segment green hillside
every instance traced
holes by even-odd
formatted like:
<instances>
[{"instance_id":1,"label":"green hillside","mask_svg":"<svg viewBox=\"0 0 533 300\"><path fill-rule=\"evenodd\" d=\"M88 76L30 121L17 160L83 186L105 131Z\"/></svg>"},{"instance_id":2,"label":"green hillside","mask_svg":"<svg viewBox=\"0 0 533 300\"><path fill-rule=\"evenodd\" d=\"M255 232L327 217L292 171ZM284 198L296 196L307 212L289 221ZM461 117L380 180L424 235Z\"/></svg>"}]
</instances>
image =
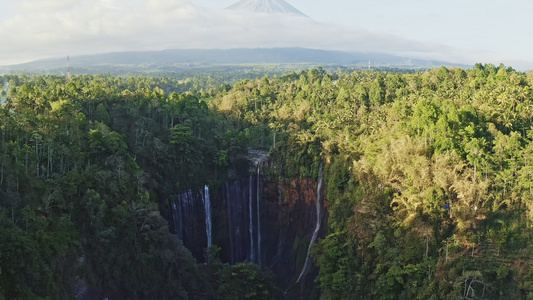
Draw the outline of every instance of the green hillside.
<instances>
[{"instance_id":1,"label":"green hillside","mask_svg":"<svg viewBox=\"0 0 533 300\"><path fill-rule=\"evenodd\" d=\"M318 272L316 284L323 299L533 299L533 218L533 75L518 72L509 67L477 64L473 69L443 68L421 72L347 71L330 72L318 69L242 81L230 86L212 78L196 78L184 81L163 78L75 75L68 84L63 76L0 76L5 102L0 107L0 299L73 299L84 285L96 298L125 299L275 299L296 297L277 288L269 271L247 262L232 266L219 260L217 246L206 253L206 264L196 262L177 236L170 234L165 212L170 194L203 185L220 186L247 171L246 155L251 148L269 151L269 163L263 174L269 181L289 184L294 178L317 180L320 164L324 166L327 215L326 234L311 250Z\"/></svg>"}]
</instances>

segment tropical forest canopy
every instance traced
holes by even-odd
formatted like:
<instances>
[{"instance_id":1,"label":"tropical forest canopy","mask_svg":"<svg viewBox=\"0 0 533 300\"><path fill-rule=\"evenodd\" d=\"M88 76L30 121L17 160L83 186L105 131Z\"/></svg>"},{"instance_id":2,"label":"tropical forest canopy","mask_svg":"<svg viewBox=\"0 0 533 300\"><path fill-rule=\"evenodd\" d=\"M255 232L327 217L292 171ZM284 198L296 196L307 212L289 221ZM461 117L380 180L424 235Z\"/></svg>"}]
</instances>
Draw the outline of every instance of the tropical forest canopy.
<instances>
[{"instance_id":1,"label":"tropical forest canopy","mask_svg":"<svg viewBox=\"0 0 533 300\"><path fill-rule=\"evenodd\" d=\"M420 72L356 71L327 72L319 69L242 81L230 86L205 77L181 81L163 78L92 76L75 76L68 83L62 76L0 76L3 86L0 113L0 299L73 299L78 278L102 295L128 299L278 299L283 297L268 272L248 262L232 266L219 260L216 246L207 252L207 263L198 264L176 236L169 233L165 212L170 194L208 184L215 186L244 175L248 148L268 150L271 162L265 176L282 182L294 178L318 178L319 165L324 164L326 185L327 233L313 248L312 255L319 272L316 285L324 299L533 299L533 227L533 113L532 76L507 67L477 64L473 69L443 68Z\"/></svg>"}]
</instances>

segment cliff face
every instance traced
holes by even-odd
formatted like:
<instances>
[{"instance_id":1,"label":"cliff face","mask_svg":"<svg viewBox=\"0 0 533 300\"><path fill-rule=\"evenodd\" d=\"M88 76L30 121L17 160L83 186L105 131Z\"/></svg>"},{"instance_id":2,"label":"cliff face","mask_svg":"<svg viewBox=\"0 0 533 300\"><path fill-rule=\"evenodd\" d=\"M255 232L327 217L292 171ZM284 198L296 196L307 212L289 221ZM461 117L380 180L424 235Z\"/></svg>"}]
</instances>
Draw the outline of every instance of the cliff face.
<instances>
[{"instance_id":1,"label":"cliff face","mask_svg":"<svg viewBox=\"0 0 533 300\"><path fill-rule=\"evenodd\" d=\"M317 183L308 179L293 179L287 184L276 182L265 182L264 194L265 198L265 218L268 231L265 237L267 241L265 247L267 265L277 276L279 286L285 289L291 289L301 285L312 286L316 275L316 269L312 266L298 284L296 283L302 271L308 252L309 245L317 224L317 193ZM323 236L326 229L321 225L318 235ZM324 224L325 214L321 214L321 224Z\"/></svg>"},{"instance_id":2,"label":"cliff face","mask_svg":"<svg viewBox=\"0 0 533 300\"><path fill-rule=\"evenodd\" d=\"M296 283L302 271L308 252L309 244L317 227L317 183L309 179L290 179L286 183L270 181L263 178L259 169L257 173L226 184L217 190L210 190L211 230L206 220L209 215L206 203L207 188L200 188L196 191L188 191L176 196L171 202L171 220L173 232L179 236L199 261L205 261L205 251L210 236L214 245L220 246L223 261L234 263L246 261L257 263L265 270L270 270L276 275L278 287L284 290L290 290L296 287L306 286L305 290L312 291L317 271L312 265L297 285ZM325 231L322 225L317 233L322 237ZM324 224L326 213L321 213L321 224Z\"/></svg>"}]
</instances>

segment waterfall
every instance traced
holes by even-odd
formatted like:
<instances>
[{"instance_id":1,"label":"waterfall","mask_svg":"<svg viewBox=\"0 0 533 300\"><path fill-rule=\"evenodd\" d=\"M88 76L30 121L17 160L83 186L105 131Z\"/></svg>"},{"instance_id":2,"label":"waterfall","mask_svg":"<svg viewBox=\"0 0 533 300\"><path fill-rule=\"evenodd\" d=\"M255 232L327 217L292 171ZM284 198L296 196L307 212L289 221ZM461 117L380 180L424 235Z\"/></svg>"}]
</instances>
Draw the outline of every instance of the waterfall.
<instances>
[{"instance_id":1,"label":"waterfall","mask_svg":"<svg viewBox=\"0 0 533 300\"><path fill-rule=\"evenodd\" d=\"M211 204L209 187L205 184L204 191L204 202L205 218L206 228L207 244L207 248L210 248L212 245L212 223Z\"/></svg>"},{"instance_id":2,"label":"waterfall","mask_svg":"<svg viewBox=\"0 0 533 300\"><path fill-rule=\"evenodd\" d=\"M261 224L256 218L256 205L259 204L255 197L260 195L258 190L256 194L256 179L254 174L239 180L226 184L226 195L229 242L229 254L230 262L234 263L246 261L255 262L259 260L258 254L260 254L260 230L257 226ZM257 212L257 219L259 216L259 212Z\"/></svg>"},{"instance_id":3,"label":"waterfall","mask_svg":"<svg viewBox=\"0 0 533 300\"><path fill-rule=\"evenodd\" d=\"M178 233L178 237L182 240L183 240L183 220L182 207L181 198L179 197L177 198L178 202L177 206L178 210L178 216L177 223L179 224L177 229L180 230L176 233Z\"/></svg>"},{"instance_id":4,"label":"waterfall","mask_svg":"<svg viewBox=\"0 0 533 300\"><path fill-rule=\"evenodd\" d=\"M177 234L180 239L183 239L182 233L181 222L182 218L180 217L181 213L181 205L179 202L173 201L172 204L172 213L174 226L174 230L175 234Z\"/></svg>"},{"instance_id":5,"label":"waterfall","mask_svg":"<svg viewBox=\"0 0 533 300\"><path fill-rule=\"evenodd\" d=\"M250 261L253 262L255 261L255 254L254 237L253 233L254 229L253 222L253 176L249 176L249 184L248 182L249 189L248 194L249 192L249 223L250 245Z\"/></svg>"},{"instance_id":6,"label":"waterfall","mask_svg":"<svg viewBox=\"0 0 533 300\"><path fill-rule=\"evenodd\" d=\"M183 242L184 246L188 248L197 260L202 260L204 257L204 251L205 245L200 241L204 241L203 235L201 231L204 227L204 222L208 222L202 217L202 209L205 205L201 203L204 202L202 190L188 190L181 193L171 196L171 203L170 207L173 226L173 233L177 235L179 239ZM209 207L211 206L209 202Z\"/></svg>"},{"instance_id":7,"label":"waterfall","mask_svg":"<svg viewBox=\"0 0 533 300\"><path fill-rule=\"evenodd\" d=\"M227 191L226 197L228 208L227 206L229 231L230 245L230 254L231 252L230 258L230 262L233 263L235 262L234 253L234 242L232 224L232 220L231 204L230 189L230 185L228 182L226 185L226 193Z\"/></svg>"},{"instance_id":8,"label":"waterfall","mask_svg":"<svg viewBox=\"0 0 533 300\"><path fill-rule=\"evenodd\" d=\"M323 167L321 163L319 170L319 176L317 186L316 212L317 214L316 226L311 239L308 249L306 258L303 269L300 274L296 283L299 283L306 274L308 270L310 261L310 254L312 245L316 242L321 225L321 201L323 189Z\"/></svg>"},{"instance_id":9,"label":"waterfall","mask_svg":"<svg viewBox=\"0 0 533 300\"><path fill-rule=\"evenodd\" d=\"M256 199L256 227L257 225L256 235L257 239L256 248L254 248L252 243L252 251L257 248L256 257L256 261L259 266L263 265L262 264L261 246L262 241L261 220L261 204L260 206L261 198L261 163L265 161L268 157L268 153L260 150L254 150L249 150L250 159L256 169L257 174L256 177L256 183L255 185L256 191L255 195ZM254 239L253 234L253 222L250 220L250 238L253 242ZM254 205L250 204L250 219L252 218L252 211ZM250 194L252 193L252 178L250 178ZM250 202L254 196L250 195Z\"/></svg>"},{"instance_id":10,"label":"waterfall","mask_svg":"<svg viewBox=\"0 0 533 300\"><path fill-rule=\"evenodd\" d=\"M194 232L195 234L195 223L194 221L195 217L195 213L194 206L195 202L191 190L181 194L181 202L183 206L182 215L182 219L183 240L185 244L190 246L192 248L195 244L196 246Z\"/></svg>"},{"instance_id":11,"label":"waterfall","mask_svg":"<svg viewBox=\"0 0 533 300\"><path fill-rule=\"evenodd\" d=\"M257 263L261 268L261 229L260 208L260 201L261 197L260 190L260 167L258 163L257 168L257 184L256 189L257 193L256 198L257 205L256 203L257 219L257 239L258 243L257 248L258 252L257 259Z\"/></svg>"},{"instance_id":12,"label":"waterfall","mask_svg":"<svg viewBox=\"0 0 533 300\"><path fill-rule=\"evenodd\" d=\"M261 192L261 163L269 156L266 152L255 150L250 150L250 171L249 175L237 180L225 183L215 195L207 184L200 188L183 191L172 196L170 200L170 207L171 229L183 242L197 260L201 261L205 256L205 249L212 247L214 240L222 249L222 258L232 264L247 261L262 265L264 260L268 260L268 256L262 257L261 249L262 245L262 229Z\"/></svg>"}]
</instances>

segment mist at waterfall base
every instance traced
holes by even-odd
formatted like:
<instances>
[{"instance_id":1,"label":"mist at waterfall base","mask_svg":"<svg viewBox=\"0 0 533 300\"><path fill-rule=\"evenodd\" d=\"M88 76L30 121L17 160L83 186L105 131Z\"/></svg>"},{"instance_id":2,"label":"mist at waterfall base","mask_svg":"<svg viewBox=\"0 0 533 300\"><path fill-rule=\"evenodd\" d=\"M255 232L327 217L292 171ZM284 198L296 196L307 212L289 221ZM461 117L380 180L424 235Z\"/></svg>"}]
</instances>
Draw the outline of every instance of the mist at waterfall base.
<instances>
[{"instance_id":1,"label":"mist at waterfall base","mask_svg":"<svg viewBox=\"0 0 533 300\"><path fill-rule=\"evenodd\" d=\"M248 176L225 184L215 190L207 186L175 195L171 200L171 228L198 261L206 262L206 249L213 244L221 248L221 259L227 263L252 262L271 271L276 275L278 286L283 289L287 289L296 284L313 284L317 271L309 260L309 250L318 236L324 236L323 222L326 215L319 212L323 205L316 192L321 193L321 186L310 180L300 179L291 180L289 184L269 181L261 177L261 171L258 166L256 171Z\"/></svg>"}]
</instances>

